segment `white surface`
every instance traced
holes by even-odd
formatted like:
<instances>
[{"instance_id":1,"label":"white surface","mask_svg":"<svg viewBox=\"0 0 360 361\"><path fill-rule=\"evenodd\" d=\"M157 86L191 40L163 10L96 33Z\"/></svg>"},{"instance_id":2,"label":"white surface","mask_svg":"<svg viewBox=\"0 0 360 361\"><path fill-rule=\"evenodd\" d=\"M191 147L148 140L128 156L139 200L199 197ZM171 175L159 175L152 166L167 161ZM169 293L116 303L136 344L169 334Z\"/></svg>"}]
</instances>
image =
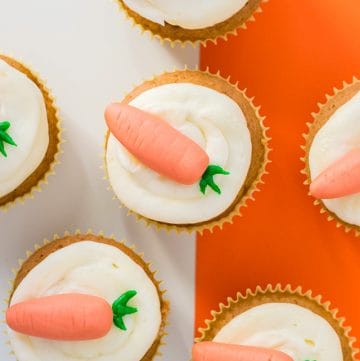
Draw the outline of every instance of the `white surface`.
<instances>
[{"instance_id":1,"label":"white surface","mask_svg":"<svg viewBox=\"0 0 360 361\"><path fill-rule=\"evenodd\" d=\"M251 138L245 117L241 109L235 101L226 95L209 88L193 84L177 83L164 85L147 90L131 101L131 105L158 116L180 132L189 137L205 151L209 158L210 165L218 165L231 174L225 175L219 174L214 177L215 182L221 189L220 195L207 186L205 194L201 193L198 181L191 185L184 185L162 176L151 169L138 163L113 135L109 139L107 150L107 166L112 186L121 201L132 210L146 217L167 223L178 224L195 224L214 218L226 211L234 202L244 182L250 166L252 150ZM173 144L167 144L170 149ZM167 154L169 160L172 154Z\"/></svg>"},{"instance_id":2,"label":"white surface","mask_svg":"<svg viewBox=\"0 0 360 361\"><path fill-rule=\"evenodd\" d=\"M355 96L337 110L317 133L313 141L309 154L309 164L312 181L322 172L332 164L350 151L360 147L360 91ZM323 200L326 207L344 221L350 224L360 226L360 193L332 199L327 199Z\"/></svg>"},{"instance_id":3,"label":"white surface","mask_svg":"<svg viewBox=\"0 0 360 361\"><path fill-rule=\"evenodd\" d=\"M157 289L143 268L130 257L120 250L113 246L87 241L83 241L65 247L50 255L29 272L16 289L11 300L11 305L38 298L55 295L70 293L88 294L99 297L107 301L107 305L111 305L121 295L130 290L134 290L138 293L129 302L129 306L138 308L136 313L127 315L123 318L126 330L120 330L113 324L110 331L101 338L84 341L57 341L29 336L16 332L9 328L8 332L11 344L15 354L20 360L39 361L75 361L96 360L100 361L129 360L141 360L158 336L161 320L161 307Z\"/></svg>"},{"instance_id":4,"label":"white surface","mask_svg":"<svg viewBox=\"0 0 360 361\"><path fill-rule=\"evenodd\" d=\"M230 18L244 7L248 0L196 0L198 1L190 0L124 0L128 7L147 19L162 25L166 22L174 25L178 25L184 28L191 29L199 29L209 27L226 20Z\"/></svg>"},{"instance_id":5,"label":"white surface","mask_svg":"<svg viewBox=\"0 0 360 361\"><path fill-rule=\"evenodd\" d=\"M197 63L197 49L165 47L155 40L151 41L147 35L141 35L138 29L134 29L117 9L117 5L109 0L0 0L0 51L10 53L21 59L47 79L47 83L56 97L66 131L63 136L68 141L62 146L65 152L61 157L62 164L57 166L56 173L34 200L28 200L24 205L18 204L5 214L0 213L0 291L5 299L12 268L16 266L18 258L25 258L25 252L44 238L51 238L54 233L62 234L64 230L86 229L91 228L95 231L103 230L107 234L114 233L118 239L126 238L129 243L136 244L139 251L144 251L146 259L153 261L154 266L159 270L158 277L164 280L172 306L166 346L161 349L164 361L188 360L192 341L193 321L195 236L167 234L137 223L133 217L126 217L126 209L119 209L116 201L112 200L113 194L107 191L107 183L102 180L103 172L100 167L105 128L103 120L103 109L107 103L121 98L124 91L131 90L132 85L157 73L187 64L193 65ZM7 340L1 332L0 355L2 361L14 360L13 356L8 355L9 349L2 341Z\"/></svg>"},{"instance_id":6,"label":"white surface","mask_svg":"<svg viewBox=\"0 0 360 361\"><path fill-rule=\"evenodd\" d=\"M47 121L45 101L40 90L26 75L10 66L4 61L0 59L0 122L8 120L11 125L7 132L18 146L5 144L6 160L1 154L0 165L0 197L8 194L13 191L25 180L33 173L42 161L48 148L49 142L48 121Z\"/></svg>"},{"instance_id":7,"label":"white surface","mask_svg":"<svg viewBox=\"0 0 360 361\"><path fill-rule=\"evenodd\" d=\"M214 339L214 341L219 342L259 347L271 348L289 355L295 361L313 360L322 361L343 361L342 350L340 340L336 332L326 320L308 309L302 307L294 304L280 303L267 303L250 309L242 313L234 318L221 329Z\"/></svg>"}]
</instances>

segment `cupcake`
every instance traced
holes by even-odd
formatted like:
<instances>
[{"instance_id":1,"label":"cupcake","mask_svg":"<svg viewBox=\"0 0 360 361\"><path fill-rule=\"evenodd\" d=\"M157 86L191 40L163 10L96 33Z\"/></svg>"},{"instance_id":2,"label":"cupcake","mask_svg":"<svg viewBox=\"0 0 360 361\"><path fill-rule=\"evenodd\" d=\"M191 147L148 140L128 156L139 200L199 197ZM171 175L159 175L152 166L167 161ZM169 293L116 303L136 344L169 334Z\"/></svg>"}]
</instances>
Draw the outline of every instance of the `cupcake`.
<instances>
[{"instance_id":1,"label":"cupcake","mask_svg":"<svg viewBox=\"0 0 360 361\"><path fill-rule=\"evenodd\" d=\"M0 97L1 101L0 112L0 208L5 208L16 200L28 195L38 186L40 181L45 180L47 175L53 168L59 148L60 137L58 123L57 112L50 94L39 78L33 72L17 61L4 55L0 55Z\"/></svg>"},{"instance_id":2,"label":"cupcake","mask_svg":"<svg viewBox=\"0 0 360 361\"><path fill-rule=\"evenodd\" d=\"M121 360L126 361L139 361L152 360L156 354L164 333L165 321L168 310L168 303L162 299L163 292L149 267L133 250L115 240L89 234L76 234L57 239L36 250L22 265L16 275L6 315L7 331L11 347L18 361L76 361L80 360L103 361Z\"/></svg>"},{"instance_id":3,"label":"cupcake","mask_svg":"<svg viewBox=\"0 0 360 361\"><path fill-rule=\"evenodd\" d=\"M336 219L339 225L344 225L347 231L354 229L359 235L360 227L360 81L356 80L350 85L345 84L343 90L336 90L333 96L328 96L326 104L320 106L320 111L314 115L314 120L309 126L309 133L305 136L306 144L304 148L306 152L305 162L306 166L304 172L307 177L306 183L310 185L310 194L316 198L316 204L321 205L322 211L328 213L328 220Z\"/></svg>"},{"instance_id":4,"label":"cupcake","mask_svg":"<svg viewBox=\"0 0 360 361\"><path fill-rule=\"evenodd\" d=\"M294 290L289 286L283 288L278 284L276 287L268 286L264 291L259 286L255 292L247 291L245 296L238 293L236 300L229 298L226 305L220 303L220 311L212 311L213 319L206 321L207 328L200 330L201 335L193 349L193 361L244 361L248 360L269 361L303 361L307 360L328 361L354 361L357 350L353 348L354 339L349 337L349 328L343 328L344 319L336 318L337 310L331 310L329 302L321 303L321 296L313 297L310 291L303 293L300 287Z\"/></svg>"},{"instance_id":5,"label":"cupcake","mask_svg":"<svg viewBox=\"0 0 360 361\"><path fill-rule=\"evenodd\" d=\"M105 163L108 178L117 197L131 212L148 221L162 227L188 231L210 229L217 225L221 227L226 221L230 222L234 216L240 214L240 209L252 195L265 169L267 158L267 140L261 118L258 111L244 93L224 79L212 74L198 71L183 70L163 74L137 87L120 103L114 103L108 106L105 112L106 121L109 128L105 146Z\"/></svg>"},{"instance_id":6,"label":"cupcake","mask_svg":"<svg viewBox=\"0 0 360 361\"><path fill-rule=\"evenodd\" d=\"M236 34L236 30L240 27L245 28L248 20L253 20L253 14L260 10L260 5L263 0L228 0L202 1L191 1L157 0L149 2L145 2L142 0L118 0L121 6L129 17L145 31L149 31L154 35L161 39L170 41L172 43L178 41L182 43L188 42L195 43L199 41L204 43L207 39L215 41L219 37L227 38L228 33Z\"/></svg>"}]
</instances>

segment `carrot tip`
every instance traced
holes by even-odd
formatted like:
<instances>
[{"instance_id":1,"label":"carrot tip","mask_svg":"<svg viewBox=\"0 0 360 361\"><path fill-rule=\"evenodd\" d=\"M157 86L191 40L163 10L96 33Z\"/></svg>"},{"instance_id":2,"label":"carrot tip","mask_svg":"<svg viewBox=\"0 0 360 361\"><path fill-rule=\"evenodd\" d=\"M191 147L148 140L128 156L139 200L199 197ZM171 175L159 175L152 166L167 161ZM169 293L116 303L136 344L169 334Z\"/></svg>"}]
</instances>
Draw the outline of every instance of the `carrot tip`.
<instances>
[{"instance_id":1,"label":"carrot tip","mask_svg":"<svg viewBox=\"0 0 360 361\"><path fill-rule=\"evenodd\" d=\"M204 194L205 194L207 186L208 186L214 191L220 195L221 191L220 187L216 184L213 178L215 174L229 175L230 173L222 168L221 166L215 165L209 165L202 177L199 184L200 186L200 191Z\"/></svg>"}]
</instances>

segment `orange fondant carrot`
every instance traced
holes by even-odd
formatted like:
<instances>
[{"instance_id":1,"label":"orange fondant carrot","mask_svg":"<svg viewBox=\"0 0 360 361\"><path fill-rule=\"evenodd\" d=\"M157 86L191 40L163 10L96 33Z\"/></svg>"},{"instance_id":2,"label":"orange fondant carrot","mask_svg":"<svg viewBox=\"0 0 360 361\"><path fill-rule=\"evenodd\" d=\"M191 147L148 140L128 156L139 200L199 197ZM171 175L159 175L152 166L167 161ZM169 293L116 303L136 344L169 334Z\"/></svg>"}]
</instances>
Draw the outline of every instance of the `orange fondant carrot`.
<instances>
[{"instance_id":1,"label":"orange fondant carrot","mask_svg":"<svg viewBox=\"0 0 360 361\"><path fill-rule=\"evenodd\" d=\"M107 107L105 113L105 118L108 126L111 132L123 145L126 149L145 165L160 174L182 184L188 185L193 184L201 179L200 186L204 193L207 185L220 194L220 190L213 180L214 174L229 174L220 167L215 165L209 165L209 158L206 152L196 143L191 139L175 129L157 116L143 111L130 105L118 103L114 103Z\"/></svg>"},{"instance_id":2,"label":"orange fondant carrot","mask_svg":"<svg viewBox=\"0 0 360 361\"><path fill-rule=\"evenodd\" d=\"M26 335L54 340L60 340L75 341L96 339L105 336L110 330L113 324L122 330L126 330L122 317L127 314L136 313L137 309L133 307L127 306L128 300L136 295L136 291L128 291L119 297L111 306L103 299L96 296L81 294L62 294L49 296L23 302L14 305L9 308L6 313L6 323L13 330Z\"/></svg>"},{"instance_id":3,"label":"orange fondant carrot","mask_svg":"<svg viewBox=\"0 0 360 361\"><path fill-rule=\"evenodd\" d=\"M235 345L212 342L202 342L194 345L193 350L193 361L294 361L291 357L277 350L256 347Z\"/></svg>"},{"instance_id":4,"label":"orange fondant carrot","mask_svg":"<svg viewBox=\"0 0 360 361\"><path fill-rule=\"evenodd\" d=\"M310 193L315 197L321 199L329 199L342 197L360 192L360 148L358 148L350 151L340 158L323 171L310 185Z\"/></svg>"},{"instance_id":5,"label":"orange fondant carrot","mask_svg":"<svg viewBox=\"0 0 360 361\"><path fill-rule=\"evenodd\" d=\"M111 308L107 302L101 298L89 295L75 294L68 294L64 295L57 295L45 297L24 302L15 305L9 308L6 314L6 320L9 327L16 331L27 335L56 340L86 340L98 338L105 336L109 331L112 325L112 320L113 314Z\"/></svg>"}]
</instances>

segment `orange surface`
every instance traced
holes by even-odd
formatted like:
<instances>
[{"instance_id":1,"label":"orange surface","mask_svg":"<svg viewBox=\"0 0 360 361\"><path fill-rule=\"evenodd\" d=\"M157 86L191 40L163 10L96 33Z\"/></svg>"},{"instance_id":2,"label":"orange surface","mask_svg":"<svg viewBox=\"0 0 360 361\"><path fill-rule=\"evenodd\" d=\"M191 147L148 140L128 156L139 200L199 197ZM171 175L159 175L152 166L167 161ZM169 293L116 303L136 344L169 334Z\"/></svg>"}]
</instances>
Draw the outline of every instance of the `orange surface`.
<instances>
[{"instance_id":1,"label":"orange surface","mask_svg":"<svg viewBox=\"0 0 360 361\"><path fill-rule=\"evenodd\" d=\"M201 50L201 68L208 66L213 71L220 69L222 74L238 81L241 88L247 88L249 96L255 96L255 102L262 106L262 114L267 116L266 124L271 127L269 134L272 138L271 163L261 191L244 211L242 218L237 218L235 224L225 226L224 230L198 237L197 248L197 279L196 326L202 326L211 309L217 308L217 304L239 291L270 283L289 283L302 286L324 296L340 309L340 314L345 316L353 329L353 335L360 339L360 292L358 283L360 276L360 238L336 228L334 222L328 222L307 194L307 189L303 184L304 176L299 173L302 168L300 145L304 143L302 133L306 131L305 123L311 119L310 113L317 110L316 102L325 101L325 93L330 93L333 86L340 87L343 80L350 81L354 75L360 77L360 0L271 0L263 6L263 13L256 15L256 21L249 23L247 31L240 30L238 37L231 37L229 42L220 41L218 46L211 45Z\"/></svg>"}]
</instances>

